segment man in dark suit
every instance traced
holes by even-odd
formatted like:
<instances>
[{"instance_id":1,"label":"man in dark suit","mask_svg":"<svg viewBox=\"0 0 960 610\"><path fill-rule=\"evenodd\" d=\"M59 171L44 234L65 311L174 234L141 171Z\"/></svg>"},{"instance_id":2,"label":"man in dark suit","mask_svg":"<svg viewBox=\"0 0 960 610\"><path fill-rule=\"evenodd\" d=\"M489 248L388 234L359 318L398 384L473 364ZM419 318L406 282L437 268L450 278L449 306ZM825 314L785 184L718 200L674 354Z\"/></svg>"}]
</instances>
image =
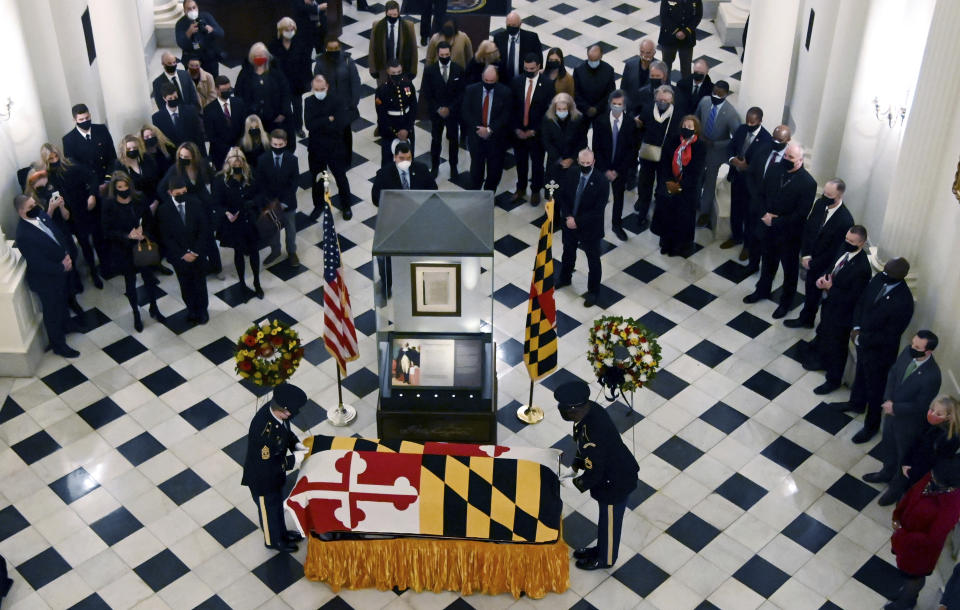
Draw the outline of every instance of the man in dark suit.
<instances>
[{"instance_id":1,"label":"man in dark suit","mask_svg":"<svg viewBox=\"0 0 960 610\"><path fill-rule=\"evenodd\" d=\"M193 106L181 104L178 94L173 85L169 83L163 83L161 89L165 105L152 115L152 123L162 131L177 147L184 142L189 141L197 145L202 154L206 155L206 148L202 121L198 110Z\"/></svg>"},{"instance_id":2,"label":"man in dark suit","mask_svg":"<svg viewBox=\"0 0 960 610\"><path fill-rule=\"evenodd\" d=\"M494 34L493 41L499 50L500 62L500 81L506 84L512 83L515 78L522 75L524 71L523 64L531 53L536 54L538 65L542 65L543 57L543 52L541 43L537 33L531 30L521 29L521 18L515 10L507 15L505 22L505 29Z\"/></svg>"},{"instance_id":3,"label":"man in dark suit","mask_svg":"<svg viewBox=\"0 0 960 610\"><path fill-rule=\"evenodd\" d=\"M474 83L466 88L461 111L463 122L467 131L467 144L470 155L470 171L472 188L496 191L503 172L503 158L507 139L509 134L511 99L510 88L498 82L497 67L490 65L483 70L481 83Z\"/></svg>"},{"instance_id":4,"label":"man in dark suit","mask_svg":"<svg viewBox=\"0 0 960 610\"><path fill-rule=\"evenodd\" d=\"M879 273L868 283L853 312L853 329L850 336L857 348L857 362L855 377L849 401L832 404L838 410L861 412L866 410L864 426L852 439L854 443L865 443L878 432L881 421L881 407L888 372L896 359L901 336L912 318L914 307L913 295L904 280L909 272L909 264L904 258L895 258L887 261L883 272Z\"/></svg>"},{"instance_id":5,"label":"man in dark suit","mask_svg":"<svg viewBox=\"0 0 960 610\"><path fill-rule=\"evenodd\" d=\"M172 53L164 52L161 59L164 72L153 80L152 85L153 98L159 111L165 107L165 101L161 89L164 83L169 83L174 86L182 103L193 106L199 109L201 105L197 91L193 81L186 70L176 68L178 64L177 59Z\"/></svg>"},{"instance_id":6,"label":"man in dark suit","mask_svg":"<svg viewBox=\"0 0 960 610\"><path fill-rule=\"evenodd\" d=\"M711 95L713 88L713 83L709 75L709 65L703 57L694 61L692 74L680 79L675 86L677 105L682 115L694 114L702 99Z\"/></svg>"},{"instance_id":7,"label":"man in dark suit","mask_svg":"<svg viewBox=\"0 0 960 610\"><path fill-rule=\"evenodd\" d=\"M639 55L626 60L619 87L625 94L628 100L638 100L637 94L640 88L647 84L649 76L651 64L654 60L656 51L656 42L650 38L643 38L639 44Z\"/></svg>"},{"instance_id":8,"label":"man in dark suit","mask_svg":"<svg viewBox=\"0 0 960 610\"><path fill-rule=\"evenodd\" d=\"M919 330L911 340L911 344L902 351L888 373L881 406L882 414L882 439L879 446L882 465L881 471L865 474L862 479L871 483L889 482L890 486L877 502L883 507L895 503L906 490L907 478L900 476L906 455L928 426L926 415L931 403L938 394L941 383L941 371L932 354L938 344L938 336L929 330Z\"/></svg>"},{"instance_id":9,"label":"man in dark suit","mask_svg":"<svg viewBox=\"0 0 960 610\"><path fill-rule=\"evenodd\" d=\"M204 106L203 115L203 121L205 134L210 143L210 158L215 169L219 170L223 165L227 152L231 147L236 146L243 135L245 119L248 113L245 102L234 95L229 78L225 75L220 75L215 78L218 94L217 100Z\"/></svg>"},{"instance_id":10,"label":"man in dark suit","mask_svg":"<svg viewBox=\"0 0 960 610\"><path fill-rule=\"evenodd\" d=\"M573 70L574 84L574 97L577 108L583 114L588 125L592 125L596 118L604 114L607 100L610 93L615 90L615 73L611 65L602 60L603 53L602 49L597 43L589 47L587 53L587 61L583 62Z\"/></svg>"},{"instance_id":11,"label":"man in dark suit","mask_svg":"<svg viewBox=\"0 0 960 610\"><path fill-rule=\"evenodd\" d=\"M632 94L625 92L628 101L630 105L628 109L635 122L636 127L641 130L645 127L642 117L655 105L656 90L663 85L670 85L666 70L666 64L659 60L655 60L650 63L647 82ZM679 114L677 120L683 117Z\"/></svg>"},{"instance_id":12,"label":"man in dark suit","mask_svg":"<svg viewBox=\"0 0 960 610\"><path fill-rule=\"evenodd\" d=\"M429 169L421 163L412 160L412 151L406 143L397 143L394 155L394 162L385 165L378 170L373 183L371 195L371 200L375 206L379 206L380 195L382 190L437 190L438 187Z\"/></svg>"},{"instance_id":13,"label":"man in dark suit","mask_svg":"<svg viewBox=\"0 0 960 610\"><path fill-rule=\"evenodd\" d=\"M786 150L781 166L774 172L768 172L763 184L762 203L762 245L763 251L760 277L754 292L743 298L744 303L755 303L770 296L774 277L778 266L783 266L784 279L779 305L772 315L776 319L783 318L793 305L792 301L796 294L799 271L799 254L803 225L816 193L816 181L803 166L803 150L798 144L791 144Z\"/></svg>"},{"instance_id":14,"label":"man in dark suit","mask_svg":"<svg viewBox=\"0 0 960 610\"><path fill-rule=\"evenodd\" d=\"M98 185L106 182L113 164L116 159L116 153L112 137L106 126L102 124L93 124L89 110L85 104L78 104L72 107L72 112L76 125L76 129L70 131L62 137L63 151L64 155L73 162L83 164L96 174Z\"/></svg>"},{"instance_id":15,"label":"man in dark suit","mask_svg":"<svg viewBox=\"0 0 960 610\"><path fill-rule=\"evenodd\" d=\"M296 196L300 173L297 157L287 149L288 135L283 129L275 129L270 134L270 142L271 150L263 153L258 159L255 180L261 196L265 202L277 202L278 206L277 213L283 225L288 263L296 268L300 264L296 252L296 222L297 200ZM265 266L277 259L280 254L280 237L278 232L274 241L271 245L271 251L263 262Z\"/></svg>"},{"instance_id":16,"label":"man in dark suit","mask_svg":"<svg viewBox=\"0 0 960 610\"><path fill-rule=\"evenodd\" d=\"M412 81L402 70L399 62L395 59L389 61L387 69L388 79L376 89L375 103L378 129L381 140L381 165L389 164L393 143L398 140L408 142L413 150L415 141L414 130L417 111L417 93Z\"/></svg>"},{"instance_id":17,"label":"man in dark suit","mask_svg":"<svg viewBox=\"0 0 960 610\"><path fill-rule=\"evenodd\" d=\"M353 147L353 135L351 124L360 117L358 108L361 96L361 82L357 65L348 51L342 50L340 40L332 38L325 43L325 51L317 56L313 75L322 74L333 91L333 95L339 96L346 104L348 108L348 120L342 129L342 136L345 153L344 157L349 163L352 159Z\"/></svg>"},{"instance_id":18,"label":"man in dark suit","mask_svg":"<svg viewBox=\"0 0 960 610\"><path fill-rule=\"evenodd\" d=\"M715 198L717 178L720 166L729 160L728 148L734 134L741 123L740 115L728 100L729 84L723 80L715 82L710 96L701 99L695 114L702 125L702 139L707 145L706 165L703 176L703 186L700 199L700 215L698 219L698 226L708 226L715 214Z\"/></svg>"},{"instance_id":19,"label":"man in dark suit","mask_svg":"<svg viewBox=\"0 0 960 610\"><path fill-rule=\"evenodd\" d=\"M841 249L836 252L832 266L816 280L816 295L822 300L820 322L812 343L801 342L801 356L803 367L808 370L825 370L825 382L813 390L819 395L827 394L840 387L841 381L848 355L848 346L854 309L871 276L871 270L867 255L863 249L866 245L867 231L862 225L853 225L847 232Z\"/></svg>"},{"instance_id":20,"label":"man in dark suit","mask_svg":"<svg viewBox=\"0 0 960 610\"><path fill-rule=\"evenodd\" d=\"M747 217L744 223L744 246L738 258L742 261L748 260L747 267L748 276L759 271L762 251L761 237L763 233L762 217L764 204L763 187L767 174L779 167L792 134L791 129L785 125L779 125L772 132L771 140L760 144L758 148L753 154L754 163L750 164L745 170L736 170L744 173L744 185L750 198L747 210Z\"/></svg>"},{"instance_id":21,"label":"man in dark suit","mask_svg":"<svg viewBox=\"0 0 960 610\"><path fill-rule=\"evenodd\" d=\"M386 80L388 63L395 59L399 62L403 72L411 79L416 76L418 63L416 30L412 22L400 17L399 4L394 0L388 0L385 5L385 17L375 22L371 30L368 54L368 66L371 76L381 83Z\"/></svg>"},{"instance_id":22,"label":"man in dark suit","mask_svg":"<svg viewBox=\"0 0 960 610\"><path fill-rule=\"evenodd\" d=\"M628 119L625 112L626 100L624 92L618 89L611 93L609 101L610 112L605 116L607 120L598 120L593 127L592 146L595 156L596 169L604 175L610 184L613 193L612 230L620 240L627 241L627 235L622 226L622 218L626 178L631 166L636 164L636 129L633 121Z\"/></svg>"},{"instance_id":23,"label":"man in dark suit","mask_svg":"<svg viewBox=\"0 0 960 610\"><path fill-rule=\"evenodd\" d=\"M459 127L460 121L460 107L465 87L464 72L463 68L451 60L451 47L448 42L442 41L437 45L438 62L425 67L421 84L421 95L426 101L431 122L431 175L437 178L442 149L442 137L445 130L448 144L448 155L451 179L457 176Z\"/></svg>"},{"instance_id":24,"label":"man in dark suit","mask_svg":"<svg viewBox=\"0 0 960 610\"><path fill-rule=\"evenodd\" d=\"M804 327L813 328L816 315L821 299L816 283L821 276L830 271L836 260L836 253L844 242L847 230L853 223L853 218L849 211L843 204L843 197L845 190L845 182L838 177L826 183L822 196L814 205L804 224L800 253L801 257L800 264L806 270L805 287L805 302L797 318L784 321L785 326L792 328Z\"/></svg>"},{"instance_id":25,"label":"man in dark suit","mask_svg":"<svg viewBox=\"0 0 960 610\"><path fill-rule=\"evenodd\" d=\"M578 166L569 168L561 177L560 186L556 195L559 205L559 212L556 216L561 224L563 248L559 278L555 287L559 289L571 284L578 248L583 250L587 259L588 268L587 291L584 296L584 306L591 307L596 304L601 284L601 274L600 248L604 232L604 211L610 191L609 180L595 168L595 154L589 149L583 149L578 155Z\"/></svg>"},{"instance_id":26,"label":"man in dark suit","mask_svg":"<svg viewBox=\"0 0 960 610\"><path fill-rule=\"evenodd\" d=\"M306 455L307 448L299 442L288 420L297 415L307 400L306 392L285 382L274 389L271 402L258 410L251 421L249 429L241 484L248 487L256 505L266 548L292 554L297 551L296 543L303 538L297 532L286 530L283 507L284 496L282 492L286 479L286 472L298 466L297 454Z\"/></svg>"},{"instance_id":27,"label":"man in dark suit","mask_svg":"<svg viewBox=\"0 0 960 610\"><path fill-rule=\"evenodd\" d=\"M162 249L175 271L181 290L181 296L186 306L188 322L204 324L210 319L207 311L208 297L202 253L208 238L208 222L209 214L201 201L192 195L188 195L185 182L180 176L174 175L169 180L167 186L168 201L163 201L157 209L157 221Z\"/></svg>"},{"instance_id":28,"label":"man in dark suit","mask_svg":"<svg viewBox=\"0 0 960 610\"><path fill-rule=\"evenodd\" d=\"M751 194L751 189L748 183L751 179L750 167L758 152L768 145L771 139L769 132L762 127L763 111L758 107L752 107L747 111L745 123L738 128L730 142L727 153L729 157L729 171L727 179L731 184L731 206L730 211L731 237L721 244L720 249L728 249L744 242L746 235L753 226L748 222Z\"/></svg>"},{"instance_id":29,"label":"man in dark suit","mask_svg":"<svg viewBox=\"0 0 960 610\"><path fill-rule=\"evenodd\" d=\"M77 358L81 353L69 346L65 340L70 320L67 308L73 292L69 289L69 276L74 264L67 248L67 237L62 234L50 218L32 197L20 194L14 198L14 207L20 218L16 230L16 245L26 261L26 277L28 285L37 295L41 304L44 325L50 347L54 353L67 358Z\"/></svg>"},{"instance_id":30,"label":"man in dark suit","mask_svg":"<svg viewBox=\"0 0 960 610\"><path fill-rule=\"evenodd\" d=\"M539 204L541 190L544 184L544 149L540 135L540 128L544 117L554 95L554 84L541 74L541 53L529 53L523 59L523 72L510 83L513 105L513 130L512 139L517 167L517 187L512 197L513 201L522 201L526 190L529 170L530 176L531 196L530 201L531 205Z\"/></svg>"}]
</instances>

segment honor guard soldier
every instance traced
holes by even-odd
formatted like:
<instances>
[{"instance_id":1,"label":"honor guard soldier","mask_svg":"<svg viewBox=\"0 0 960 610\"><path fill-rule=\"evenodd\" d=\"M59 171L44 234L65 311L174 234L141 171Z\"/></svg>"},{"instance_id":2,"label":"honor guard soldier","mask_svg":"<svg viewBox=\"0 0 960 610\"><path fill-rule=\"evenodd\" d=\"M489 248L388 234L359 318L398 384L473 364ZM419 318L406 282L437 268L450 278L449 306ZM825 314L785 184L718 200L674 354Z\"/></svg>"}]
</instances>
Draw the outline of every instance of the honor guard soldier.
<instances>
[{"instance_id":1,"label":"honor guard soldier","mask_svg":"<svg viewBox=\"0 0 960 610\"><path fill-rule=\"evenodd\" d=\"M306 447L300 444L298 439L291 429L289 418L297 414L308 399L305 392L296 386L281 384L275 388L271 402L260 409L255 415L249 428L247 449L241 484L249 487L257 509L266 547L283 552L295 552L297 548L296 542L303 538L296 532L287 530L284 523L282 489L286 479L286 471L294 468L296 461L295 451L306 451Z\"/></svg>"},{"instance_id":2,"label":"honor guard soldier","mask_svg":"<svg viewBox=\"0 0 960 610\"><path fill-rule=\"evenodd\" d=\"M582 492L588 490L599 505L597 546L578 549L574 552L577 567L588 571L612 567L617 559L622 523L628 497L637 486L639 466L630 449L622 442L620 434L605 409L589 399L589 385L582 381L573 381L561 385L554 392L560 414L564 420L573 422L573 435L577 445L577 454L572 465L577 475L562 477L563 485L574 487Z\"/></svg>"},{"instance_id":3,"label":"honor guard soldier","mask_svg":"<svg viewBox=\"0 0 960 610\"><path fill-rule=\"evenodd\" d=\"M391 162L393 157L392 146L394 140L407 141L413 152L414 144L414 123L417 111L417 99L416 90L409 76L403 73L398 60L391 60L387 66L388 79L376 90L375 103L378 120L378 131L381 138L382 157L381 168Z\"/></svg>"}]
</instances>

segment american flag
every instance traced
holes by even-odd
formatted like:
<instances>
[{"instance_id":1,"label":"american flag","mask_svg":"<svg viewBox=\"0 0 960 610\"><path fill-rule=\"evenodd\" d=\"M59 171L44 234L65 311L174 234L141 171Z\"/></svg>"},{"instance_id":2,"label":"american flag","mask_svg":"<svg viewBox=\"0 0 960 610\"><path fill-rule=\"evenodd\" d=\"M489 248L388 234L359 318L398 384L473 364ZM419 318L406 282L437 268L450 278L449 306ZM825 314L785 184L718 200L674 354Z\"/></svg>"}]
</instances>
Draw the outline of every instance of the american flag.
<instances>
[{"instance_id":1,"label":"american flag","mask_svg":"<svg viewBox=\"0 0 960 610\"><path fill-rule=\"evenodd\" d=\"M344 280L339 241L334 225L329 196L329 192L325 196L326 203L323 215L323 234L324 268L323 284L324 306L324 343L327 350L337 361L341 373L346 375L346 362L358 358L358 345L348 290Z\"/></svg>"}]
</instances>

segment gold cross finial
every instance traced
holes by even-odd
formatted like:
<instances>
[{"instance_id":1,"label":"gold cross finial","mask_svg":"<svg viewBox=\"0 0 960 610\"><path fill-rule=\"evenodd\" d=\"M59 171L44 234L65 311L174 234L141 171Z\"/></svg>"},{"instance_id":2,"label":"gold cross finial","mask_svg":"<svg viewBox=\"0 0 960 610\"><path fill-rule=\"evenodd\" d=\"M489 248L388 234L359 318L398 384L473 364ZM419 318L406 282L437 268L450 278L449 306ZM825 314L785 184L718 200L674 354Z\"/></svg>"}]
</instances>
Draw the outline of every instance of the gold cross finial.
<instances>
[{"instance_id":1,"label":"gold cross finial","mask_svg":"<svg viewBox=\"0 0 960 610\"><path fill-rule=\"evenodd\" d=\"M552 181L544 186L544 187L548 192L550 200L554 198L554 191L560 188L558 184L554 180L550 180Z\"/></svg>"}]
</instances>

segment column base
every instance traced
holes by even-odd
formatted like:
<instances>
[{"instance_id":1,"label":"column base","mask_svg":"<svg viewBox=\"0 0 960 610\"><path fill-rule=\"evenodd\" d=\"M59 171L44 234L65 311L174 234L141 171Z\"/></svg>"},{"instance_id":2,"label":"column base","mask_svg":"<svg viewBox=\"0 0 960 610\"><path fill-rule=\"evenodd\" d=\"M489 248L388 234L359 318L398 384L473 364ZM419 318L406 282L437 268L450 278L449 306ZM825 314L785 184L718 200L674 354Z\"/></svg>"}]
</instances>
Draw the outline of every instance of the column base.
<instances>
[{"instance_id":1,"label":"column base","mask_svg":"<svg viewBox=\"0 0 960 610\"><path fill-rule=\"evenodd\" d=\"M39 325L23 351L0 351L0 376L9 377L33 377L45 352L46 338Z\"/></svg>"},{"instance_id":2,"label":"column base","mask_svg":"<svg viewBox=\"0 0 960 610\"><path fill-rule=\"evenodd\" d=\"M28 288L25 277L25 262L21 260L16 262L10 272L0 279L0 317L4 322L0 327L0 376L15 377L30 377L34 375L43 356L47 340L41 322L42 318L36 305L33 294Z\"/></svg>"},{"instance_id":3,"label":"column base","mask_svg":"<svg viewBox=\"0 0 960 610\"><path fill-rule=\"evenodd\" d=\"M724 3L730 2L730 0L703 0L703 20L713 20L716 16L720 5Z\"/></svg>"},{"instance_id":4,"label":"column base","mask_svg":"<svg viewBox=\"0 0 960 610\"><path fill-rule=\"evenodd\" d=\"M742 39L743 33L749 13L731 3L723 3L717 9L717 14L715 19L715 23L719 36L723 42L723 46L738 47L742 46Z\"/></svg>"}]
</instances>

